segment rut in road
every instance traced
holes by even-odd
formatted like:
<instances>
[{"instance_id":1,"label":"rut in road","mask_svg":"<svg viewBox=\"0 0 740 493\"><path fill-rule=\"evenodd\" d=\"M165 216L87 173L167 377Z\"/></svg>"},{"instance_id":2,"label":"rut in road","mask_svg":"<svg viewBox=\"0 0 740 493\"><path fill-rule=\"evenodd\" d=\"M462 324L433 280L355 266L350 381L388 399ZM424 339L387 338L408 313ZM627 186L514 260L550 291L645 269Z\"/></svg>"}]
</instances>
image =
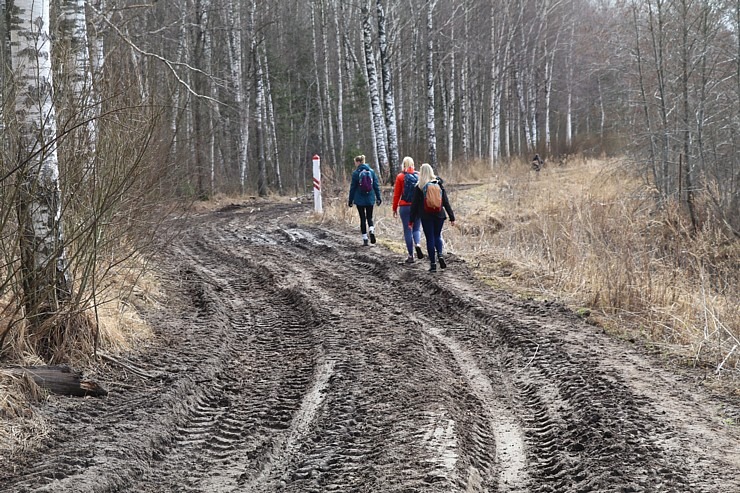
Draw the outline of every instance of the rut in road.
<instances>
[{"instance_id":1,"label":"rut in road","mask_svg":"<svg viewBox=\"0 0 740 493\"><path fill-rule=\"evenodd\" d=\"M60 401L46 411L59 425L52 441L0 482L0 491L37 492L333 492L493 492L660 491L722 493L740 490L737 455L677 447L683 430L662 416L659 403L633 386L609 355L622 348L556 304L519 300L481 286L463 263L452 258L448 270L431 275L423 262L404 267L385 249L355 245L355 235L294 222L305 209L286 204L256 208L234 207L196 218L186 234L163 254L172 301L149 316L162 342L142 352L137 364L162 370L163 379L112 388L107 400ZM713 444L731 447L733 438L719 437Z\"/></svg>"}]
</instances>

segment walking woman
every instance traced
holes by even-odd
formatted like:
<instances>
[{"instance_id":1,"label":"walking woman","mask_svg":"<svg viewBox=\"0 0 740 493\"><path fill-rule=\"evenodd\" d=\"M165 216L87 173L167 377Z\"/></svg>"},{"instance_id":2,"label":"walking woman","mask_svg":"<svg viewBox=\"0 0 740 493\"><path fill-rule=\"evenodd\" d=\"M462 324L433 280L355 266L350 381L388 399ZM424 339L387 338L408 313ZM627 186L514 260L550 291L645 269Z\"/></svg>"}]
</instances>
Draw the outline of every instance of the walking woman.
<instances>
[{"instance_id":1,"label":"walking woman","mask_svg":"<svg viewBox=\"0 0 740 493\"><path fill-rule=\"evenodd\" d=\"M365 161L365 155L360 155L354 158L354 162L357 167L353 173L349 193L348 204L349 208L356 204L359 213L360 221L360 228L364 246L368 246L368 234L370 243L376 243L375 231L373 217L373 210L376 203L379 207L382 201L379 182L376 174Z\"/></svg>"},{"instance_id":2,"label":"walking woman","mask_svg":"<svg viewBox=\"0 0 740 493\"><path fill-rule=\"evenodd\" d=\"M450 224L455 225L455 216L441 180L436 177L430 164L424 163L421 167L418 181L413 198L410 212L409 227L413 227L413 222L420 217L425 237L430 264L429 270L434 273L437 269L435 260L438 258L441 269L446 269L446 263L443 253L442 228L449 214Z\"/></svg>"},{"instance_id":3,"label":"walking woman","mask_svg":"<svg viewBox=\"0 0 740 493\"><path fill-rule=\"evenodd\" d=\"M409 227L410 219L410 211L413 198L419 176L414 167L414 162L412 158L407 156L403 160L403 171L397 175L394 186L393 202L392 203L394 217L400 215L408 256L405 262L406 264L414 263L414 247L419 260L424 257L420 244L421 242L421 221L419 217L413 222L411 227Z\"/></svg>"}]
</instances>

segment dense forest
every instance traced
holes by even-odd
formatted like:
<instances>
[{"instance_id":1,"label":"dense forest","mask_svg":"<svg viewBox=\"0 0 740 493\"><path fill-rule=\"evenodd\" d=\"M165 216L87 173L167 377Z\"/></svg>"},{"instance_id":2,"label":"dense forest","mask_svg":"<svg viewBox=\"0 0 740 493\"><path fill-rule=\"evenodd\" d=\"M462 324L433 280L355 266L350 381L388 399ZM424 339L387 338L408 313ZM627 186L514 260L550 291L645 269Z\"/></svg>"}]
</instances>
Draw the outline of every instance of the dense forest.
<instances>
[{"instance_id":1,"label":"dense forest","mask_svg":"<svg viewBox=\"0 0 740 493\"><path fill-rule=\"evenodd\" d=\"M622 156L643 178L657 205L677 205L695 230L712 226L725 238L740 235L740 167L737 161L740 127L740 3L734 0L169 0L1 0L2 144L0 151L0 244L4 256L0 295L4 297L0 345L23 320L32 327L46 327L63 306L92 306L99 270L125 246L135 246L156 233L162 204L174 199L208 199L220 194L306 194L311 188L311 155L320 154L327 189L343 187L355 154L365 154L389 184L405 154L444 170L484 165L494 171L538 153L550 161L564 163L576 156ZM34 344L51 360L66 331L47 331ZM69 311L62 326L72 326L77 309Z\"/></svg>"}]
</instances>

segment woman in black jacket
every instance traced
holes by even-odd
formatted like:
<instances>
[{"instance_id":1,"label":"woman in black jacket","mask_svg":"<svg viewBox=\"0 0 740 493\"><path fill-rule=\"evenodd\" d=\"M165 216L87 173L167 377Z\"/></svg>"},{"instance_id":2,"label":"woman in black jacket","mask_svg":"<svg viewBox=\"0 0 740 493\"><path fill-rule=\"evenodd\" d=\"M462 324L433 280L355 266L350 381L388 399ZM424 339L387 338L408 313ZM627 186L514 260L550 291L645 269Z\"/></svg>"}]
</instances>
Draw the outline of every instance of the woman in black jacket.
<instances>
[{"instance_id":1,"label":"woman in black jacket","mask_svg":"<svg viewBox=\"0 0 740 493\"><path fill-rule=\"evenodd\" d=\"M417 184L411 206L410 217L411 226L416 219L420 217L426 241L427 250L430 262L430 272L436 272L436 257L442 269L446 268L446 262L443 255L443 241L441 236L444 223L448 216L453 226L455 222L455 217L441 179L435 176L433 169L430 164L424 163L421 167Z\"/></svg>"}]
</instances>

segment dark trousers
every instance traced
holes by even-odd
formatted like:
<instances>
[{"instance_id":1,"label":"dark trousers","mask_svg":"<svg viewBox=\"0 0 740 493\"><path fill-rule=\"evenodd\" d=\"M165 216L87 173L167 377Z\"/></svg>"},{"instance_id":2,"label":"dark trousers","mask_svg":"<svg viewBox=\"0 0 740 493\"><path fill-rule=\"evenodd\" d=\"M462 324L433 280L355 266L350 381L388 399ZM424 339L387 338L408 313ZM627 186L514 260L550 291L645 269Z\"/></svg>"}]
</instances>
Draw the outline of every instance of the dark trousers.
<instances>
[{"instance_id":1,"label":"dark trousers","mask_svg":"<svg viewBox=\"0 0 740 493\"><path fill-rule=\"evenodd\" d=\"M374 205L364 206L356 205L359 212L360 220L360 228L363 235L367 233L367 226L374 226L373 217L373 213Z\"/></svg>"}]
</instances>

